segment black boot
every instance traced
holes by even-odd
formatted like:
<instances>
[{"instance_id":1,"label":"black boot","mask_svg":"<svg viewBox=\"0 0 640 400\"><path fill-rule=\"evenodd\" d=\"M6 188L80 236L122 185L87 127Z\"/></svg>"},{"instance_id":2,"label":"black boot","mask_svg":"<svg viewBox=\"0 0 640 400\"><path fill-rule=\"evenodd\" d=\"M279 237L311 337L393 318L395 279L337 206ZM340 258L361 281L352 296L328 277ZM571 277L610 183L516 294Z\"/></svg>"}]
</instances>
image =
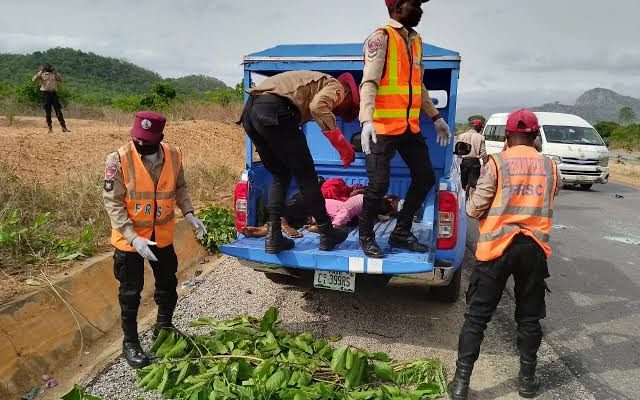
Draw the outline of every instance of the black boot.
<instances>
[{"instance_id":1,"label":"black boot","mask_svg":"<svg viewBox=\"0 0 640 400\"><path fill-rule=\"evenodd\" d=\"M271 254L277 254L283 251L290 250L295 246L295 242L291 239L286 238L282 235L281 224L279 217L277 222L269 222L267 235L265 241L265 252Z\"/></svg>"},{"instance_id":2,"label":"black boot","mask_svg":"<svg viewBox=\"0 0 640 400\"><path fill-rule=\"evenodd\" d=\"M48 133L53 133L53 131L52 126L48 126Z\"/></svg>"},{"instance_id":3,"label":"black boot","mask_svg":"<svg viewBox=\"0 0 640 400\"><path fill-rule=\"evenodd\" d=\"M455 375L453 379L448 386L448 392L452 400L466 400L468 395L469 389L470 380L473 368L473 364L466 364L457 360L456 365L457 367Z\"/></svg>"},{"instance_id":4,"label":"black boot","mask_svg":"<svg viewBox=\"0 0 640 400\"><path fill-rule=\"evenodd\" d=\"M345 241L348 236L348 231L340 229L335 229L330 221L326 223L318 226L320 236L320 240L319 249L323 251L328 251L332 250L339 244Z\"/></svg>"},{"instance_id":5,"label":"black boot","mask_svg":"<svg viewBox=\"0 0 640 400\"><path fill-rule=\"evenodd\" d=\"M411 231L412 223L410 219L407 224L402 221L398 220L396 227L389 237L389 247L396 248L406 249L413 252L426 253L430 249L425 245L421 244Z\"/></svg>"},{"instance_id":6,"label":"black boot","mask_svg":"<svg viewBox=\"0 0 640 400\"><path fill-rule=\"evenodd\" d=\"M367 236L365 237L360 237L360 244L363 251L366 256L370 258L384 258L384 253L375 240L374 236Z\"/></svg>"},{"instance_id":7,"label":"black boot","mask_svg":"<svg viewBox=\"0 0 640 400\"><path fill-rule=\"evenodd\" d=\"M62 132L67 133L72 132L65 126L67 125L63 125L62 128Z\"/></svg>"},{"instance_id":8,"label":"black boot","mask_svg":"<svg viewBox=\"0 0 640 400\"><path fill-rule=\"evenodd\" d=\"M159 311L157 316L157 320L152 334L152 338L155 342L161 330L165 329L166 330L174 330L175 328L172 322L172 318L173 312L168 311L164 312Z\"/></svg>"},{"instance_id":9,"label":"black boot","mask_svg":"<svg viewBox=\"0 0 640 400\"><path fill-rule=\"evenodd\" d=\"M537 361L529 362L522 360L520 362L519 385L519 395L524 398L535 398L538 394L541 386L539 378L536 375L536 367Z\"/></svg>"},{"instance_id":10,"label":"black boot","mask_svg":"<svg viewBox=\"0 0 640 400\"><path fill-rule=\"evenodd\" d=\"M123 344L123 355L127 362L130 367L137 369L144 367L150 364L150 359L141 347L139 342L125 341Z\"/></svg>"}]
</instances>

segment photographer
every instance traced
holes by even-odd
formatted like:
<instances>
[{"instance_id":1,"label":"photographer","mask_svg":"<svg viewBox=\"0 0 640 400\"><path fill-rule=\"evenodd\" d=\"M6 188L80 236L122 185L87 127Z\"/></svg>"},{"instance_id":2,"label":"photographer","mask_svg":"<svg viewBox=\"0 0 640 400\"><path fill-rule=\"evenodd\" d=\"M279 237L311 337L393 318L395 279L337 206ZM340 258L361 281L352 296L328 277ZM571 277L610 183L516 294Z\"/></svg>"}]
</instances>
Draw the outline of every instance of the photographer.
<instances>
[{"instance_id":1,"label":"photographer","mask_svg":"<svg viewBox=\"0 0 640 400\"><path fill-rule=\"evenodd\" d=\"M40 82L41 85L40 90L43 95L44 107L49 134L53 132L52 127L52 121L51 112L52 106L55 111L58 120L62 128L62 132L70 132L66 125L61 109L61 105L57 93L57 85L63 81L59 73L50 64L44 63L40 71L32 78L32 81Z\"/></svg>"}]
</instances>

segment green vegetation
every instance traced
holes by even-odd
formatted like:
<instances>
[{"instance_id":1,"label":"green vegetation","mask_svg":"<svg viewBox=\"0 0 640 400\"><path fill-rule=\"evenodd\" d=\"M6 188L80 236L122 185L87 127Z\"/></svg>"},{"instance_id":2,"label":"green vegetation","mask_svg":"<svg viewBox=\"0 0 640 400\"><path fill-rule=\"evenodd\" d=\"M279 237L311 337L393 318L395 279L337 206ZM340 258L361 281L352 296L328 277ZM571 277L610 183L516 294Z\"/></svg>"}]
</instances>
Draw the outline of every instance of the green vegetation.
<instances>
[{"instance_id":1,"label":"green vegetation","mask_svg":"<svg viewBox=\"0 0 640 400\"><path fill-rule=\"evenodd\" d=\"M637 116L636 115L635 111L630 107L624 107L620 109L618 118L622 123L626 125L630 124L635 121Z\"/></svg>"},{"instance_id":2,"label":"green vegetation","mask_svg":"<svg viewBox=\"0 0 640 400\"><path fill-rule=\"evenodd\" d=\"M613 130L611 134L610 141L610 145L613 147L619 147L631 152L631 151L635 151L640 149L640 124L633 124L626 126L620 126Z\"/></svg>"},{"instance_id":3,"label":"green vegetation","mask_svg":"<svg viewBox=\"0 0 640 400\"><path fill-rule=\"evenodd\" d=\"M233 213L229 210L215 205L204 209L198 213L198 217L202 220L205 225L207 230L207 234L201 241L202 245L210 252L217 252L220 245L226 244L234 240L236 236L234 217Z\"/></svg>"},{"instance_id":4,"label":"green vegetation","mask_svg":"<svg viewBox=\"0 0 640 400\"><path fill-rule=\"evenodd\" d=\"M3 189L0 193L0 264L11 269L20 268L26 265L39 265L57 262L71 261L91 255L97 251L99 234L105 234L108 230L109 224L105 213L94 204L100 204L101 196L99 177L84 177L67 181L58 188L47 188L38 182L21 180L7 167L0 164L0 185Z\"/></svg>"},{"instance_id":5,"label":"green vegetation","mask_svg":"<svg viewBox=\"0 0 640 400\"><path fill-rule=\"evenodd\" d=\"M309 400L329 399L378 400L415 400L440 398L444 393L446 383L441 360L421 359L396 363L387 354L380 352L372 353L352 347L333 348L329 340L316 338L311 333L293 334L278 327L278 311L271 307L261 319L244 316L222 321L204 317L193 321L192 326L206 328L210 333L202 335L186 335L176 330L162 331L150 350L157 357L155 363L138 371L139 378L138 385L146 391L154 390L171 399L204 399Z\"/></svg>"},{"instance_id":6,"label":"green vegetation","mask_svg":"<svg viewBox=\"0 0 640 400\"><path fill-rule=\"evenodd\" d=\"M0 107L5 114L17 104L40 108L42 97L38 84L30 81L44 62L52 64L65 80L57 92L64 107L71 103L93 107L111 107L121 111L132 112L147 109L169 112L177 105L186 101L194 101L206 104L219 104L225 106L242 101L242 88L229 88L220 80L202 75L192 75L184 77L164 79L158 74L125 61L67 48L56 48L41 52L36 52L26 55L0 54Z\"/></svg>"}]
</instances>

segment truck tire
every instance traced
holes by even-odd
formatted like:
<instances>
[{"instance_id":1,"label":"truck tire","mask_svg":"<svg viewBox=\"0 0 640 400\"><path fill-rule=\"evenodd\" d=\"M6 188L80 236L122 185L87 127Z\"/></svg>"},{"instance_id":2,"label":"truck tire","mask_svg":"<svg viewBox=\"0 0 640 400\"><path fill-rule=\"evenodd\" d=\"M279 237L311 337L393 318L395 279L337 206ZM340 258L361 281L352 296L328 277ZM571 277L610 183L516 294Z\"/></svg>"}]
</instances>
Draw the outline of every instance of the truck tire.
<instances>
[{"instance_id":1,"label":"truck tire","mask_svg":"<svg viewBox=\"0 0 640 400\"><path fill-rule=\"evenodd\" d=\"M588 191L592 188L593 184L580 184L580 189L584 191Z\"/></svg>"},{"instance_id":2,"label":"truck tire","mask_svg":"<svg viewBox=\"0 0 640 400\"><path fill-rule=\"evenodd\" d=\"M431 287L431 294L434 299L441 302L452 303L456 302L459 297L461 285L461 276L462 268L460 267L454 274L452 280L448 286L437 286Z\"/></svg>"}]
</instances>

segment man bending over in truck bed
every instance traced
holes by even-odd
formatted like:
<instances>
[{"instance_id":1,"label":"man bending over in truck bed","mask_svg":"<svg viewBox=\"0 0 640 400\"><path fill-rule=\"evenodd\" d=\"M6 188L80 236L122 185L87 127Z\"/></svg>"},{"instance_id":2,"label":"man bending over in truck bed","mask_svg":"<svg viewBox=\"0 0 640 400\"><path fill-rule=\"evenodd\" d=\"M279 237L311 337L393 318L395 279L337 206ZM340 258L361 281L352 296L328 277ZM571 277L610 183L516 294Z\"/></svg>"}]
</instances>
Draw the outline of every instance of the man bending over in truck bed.
<instances>
[{"instance_id":1,"label":"man bending over in truck bed","mask_svg":"<svg viewBox=\"0 0 640 400\"><path fill-rule=\"evenodd\" d=\"M320 127L326 137L340 154L344 166L348 167L355 159L355 152L336 124L336 114L346 121L354 120L359 112L359 91L352 74L346 73L337 78L319 72L309 71L289 71L268 78L256 87L249 90L250 97L242 113L241 122L247 134L252 141L265 167L273 175L268 197L268 231L265 243L265 252L273 254L292 249L295 245L294 241L283 236L281 230L281 218L284 210L286 194L292 177L296 180L308 209L319 225L321 250L329 251L347 239L347 233L334 229L328 216L309 147L300 126L313 119Z\"/></svg>"}]
</instances>

